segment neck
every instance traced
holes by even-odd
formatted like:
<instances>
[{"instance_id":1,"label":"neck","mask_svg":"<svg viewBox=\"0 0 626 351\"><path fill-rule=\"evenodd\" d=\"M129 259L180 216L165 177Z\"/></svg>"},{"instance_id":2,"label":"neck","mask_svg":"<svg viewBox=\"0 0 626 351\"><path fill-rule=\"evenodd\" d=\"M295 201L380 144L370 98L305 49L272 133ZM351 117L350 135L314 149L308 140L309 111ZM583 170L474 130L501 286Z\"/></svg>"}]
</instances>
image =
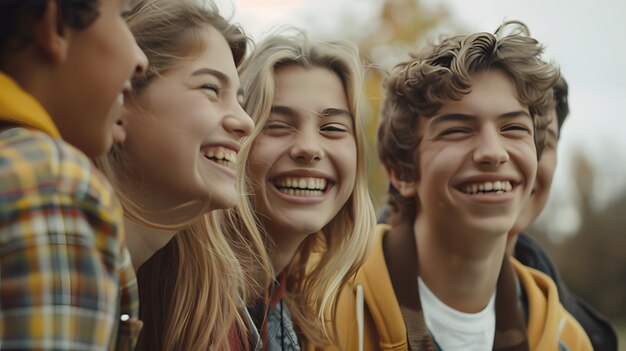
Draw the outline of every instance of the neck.
<instances>
[{"instance_id":1,"label":"neck","mask_svg":"<svg viewBox=\"0 0 626 351\"><path fill-rule=\"evenodd\" d=\"M506 251L509 256L514 257L515 255L515 248L519 235L519 233L516 234L510 233L508 235L506 247Z\"/></svg>"},{"instance_id":2,"label":"neck","mask_svg":"<svg viewBox=\"0 0 626 351\"><path fill-rule=\"evenodd\" d=\"M418 216L414 225L421 278L428 287L439 299L452 308L465 313L476 313L483 310L487 305L495 289L506 247L506 233L500 236L487 238L476 233L470 235L459 228L455 230L448 227L444 230L431 225L424 219Z\"/></svg>"},{"instance_id":3,"label":"neck","mask_svg":"<svg viewBox=\"0 0 626 351\"><path fill-rule=\"evenodd\" d=\"M57 99L53 94L59 89L51 89L50 87L58 87L58 80L53 79L53 74L49 65L42 64L39 58L41 54L37 52L33 45L31 45L18 53L2 67L2 72L16 82L22 90L26 92L38 101L53 119L58 115L55 111L55 107L54 103Z\"/></svg>"},{"instance_id":4,"label":"neck","mask_svg":"<svg viewBox=\"0 0 626 351\"><path fill-rule=\"evenodd\" d=\"M175 231L156 229L152 228L128 218L125 218L126 243L130 253L134 268L136 270L155 253L169 242L173 238L176 233Z\"/></svg>"},{"instance_id":5,"label":"neck","mask_svg":"<svg viewBox=\"0 0 626 351\"><path fill-rule=\"evenodd\" d=\"M291 261L304 240L311 234L301 234L287 233L283 230L267 230L274 244L273 248L270 251L270 257L275 273L281 273Z\"/></svg>"}]
</instances>

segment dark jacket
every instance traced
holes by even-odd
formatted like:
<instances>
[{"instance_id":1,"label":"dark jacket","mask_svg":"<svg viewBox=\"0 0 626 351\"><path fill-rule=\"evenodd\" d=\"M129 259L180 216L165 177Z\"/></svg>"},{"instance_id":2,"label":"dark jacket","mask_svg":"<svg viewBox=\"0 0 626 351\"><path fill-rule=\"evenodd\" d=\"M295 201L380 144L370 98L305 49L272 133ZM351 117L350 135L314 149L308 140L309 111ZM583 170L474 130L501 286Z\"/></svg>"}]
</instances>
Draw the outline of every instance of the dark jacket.
<instances>
[{"instance_id":1,"label":"dark jacket","mask_svg":"<svg viewBox=\"0 0 626 351\"><path fill-rule=\"evenodd\" d=\"M515 258L525 265L543 272L550 276L556 285L561 303L568 312L581 324L591 341L595 351L617 351L617 339L616 334L609 322L592 307L587 303L571 293L561 278L549 257L539 244L532 239L526 234L522 232L519 237L514 250Z\"/></svg>"}]
</instances>

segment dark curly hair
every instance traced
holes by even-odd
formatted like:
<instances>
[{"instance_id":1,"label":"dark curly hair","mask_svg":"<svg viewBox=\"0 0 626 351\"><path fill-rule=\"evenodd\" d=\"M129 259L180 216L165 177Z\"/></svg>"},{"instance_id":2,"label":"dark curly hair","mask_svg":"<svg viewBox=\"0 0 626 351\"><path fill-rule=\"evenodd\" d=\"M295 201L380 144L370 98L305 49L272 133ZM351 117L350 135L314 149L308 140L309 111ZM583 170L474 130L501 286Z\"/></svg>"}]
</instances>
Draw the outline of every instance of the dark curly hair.
<instances>
[{"instance_id":1,"label":"dark curly hair","mask_svg":"<svg viewBox=\"0 0 626 351\"><path fill-rule=\"evenodd\" d=\"M0 3L0 67L5 61L7 56L12 52L21 48L29 43L28 29L31 25L42 17L46 9L47 4L47 0L2 0ZM59 8L58 14L59 21L79 30L86 28L96 20L99 15L100 0L57 0Z\"/></svg>"},{"instance_id":2,"label":"dark curly hair","mask_svg":"<svg viewBox=\"0 0 626 351\"><path fill-rule=\"evenodd\" d=\"M561 77L554 86L553 89L556 113L558 124L559 131L560 130L566 118L569 114L568 91L568 85L565 79L561 75Z\"/></svg>"}]
</instances>

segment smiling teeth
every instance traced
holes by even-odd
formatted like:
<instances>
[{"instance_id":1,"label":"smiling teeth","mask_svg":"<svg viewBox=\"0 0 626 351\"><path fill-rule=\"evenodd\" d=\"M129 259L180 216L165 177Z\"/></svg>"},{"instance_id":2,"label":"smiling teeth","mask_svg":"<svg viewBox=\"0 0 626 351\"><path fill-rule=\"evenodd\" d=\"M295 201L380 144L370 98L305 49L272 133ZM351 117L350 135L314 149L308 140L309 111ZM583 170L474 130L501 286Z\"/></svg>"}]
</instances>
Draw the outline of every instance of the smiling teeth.
<instances>
[{"instance_id":1,"label":"smiling teeth","mask_svg":"<svg viewBox=\"0 0 626 351\"><path fill-rule=\"evenodd\" d=\"M289 188L279 188L279 191L286 194L293 196L318 196L323 194L324 192L321 190L304 190Z\"/></svg>"},{"instance_id":2,"label":"smiling teeth","mask_svg":"<svg viewBox=\"0 0 626 351\"><path fill-rule=\"evenodd\" d=\"M508 181L497 181L493 182L489 182L477 183L467 185L463 188L463 192L468 194L487 193L485 192L501 193L510 192L512 189L512 184Z\"/></svg>"},{"instance_id":3,"label":"smiling teeth","mask_svg":"<svg viewBox=\"0 0 626 351\"><path fill-rule=\"evenodd\" d=\"M307 177L285 177L274 180L275 185L280 192L294 196L314 196L323 194L327 186L327 180L323 178Z\"/></svg>"},{"instance_id":4,"label":"smiling teeth","mask_svg":"<svg viewBox=\"0 0 626 351\"><path fill-rule=\"evenodd\" d=\"M235 164L237 160L237 153L232 150L220 147L213 147L209 148L205 148L201 150L202 153L205 157L218 162L222 164L226 163L230 163Z\"/></svg>"}]
</instances>

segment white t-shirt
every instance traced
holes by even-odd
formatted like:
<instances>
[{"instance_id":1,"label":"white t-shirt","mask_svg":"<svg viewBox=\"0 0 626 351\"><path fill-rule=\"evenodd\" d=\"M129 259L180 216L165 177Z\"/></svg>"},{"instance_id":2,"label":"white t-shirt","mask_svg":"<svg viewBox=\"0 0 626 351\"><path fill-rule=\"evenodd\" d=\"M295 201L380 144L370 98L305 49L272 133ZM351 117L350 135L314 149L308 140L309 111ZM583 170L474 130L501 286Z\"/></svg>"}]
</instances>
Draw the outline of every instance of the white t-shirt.
<instances>
[{"instance_id":1,"label":"white t-shirt","mask_svg":"<svg viewBox=\"0 0 626 351\"><path fill-rule=\"evenodd\" d=\"M495 291L484 309L477 313L466 313L458 311L448 306L439 299L434 294L426 285L421 278L418 277L418 284L420 297L426 325L429 331L443 351L483 351L492 350L495 331Z\"/></svg>"}]
</instances>

